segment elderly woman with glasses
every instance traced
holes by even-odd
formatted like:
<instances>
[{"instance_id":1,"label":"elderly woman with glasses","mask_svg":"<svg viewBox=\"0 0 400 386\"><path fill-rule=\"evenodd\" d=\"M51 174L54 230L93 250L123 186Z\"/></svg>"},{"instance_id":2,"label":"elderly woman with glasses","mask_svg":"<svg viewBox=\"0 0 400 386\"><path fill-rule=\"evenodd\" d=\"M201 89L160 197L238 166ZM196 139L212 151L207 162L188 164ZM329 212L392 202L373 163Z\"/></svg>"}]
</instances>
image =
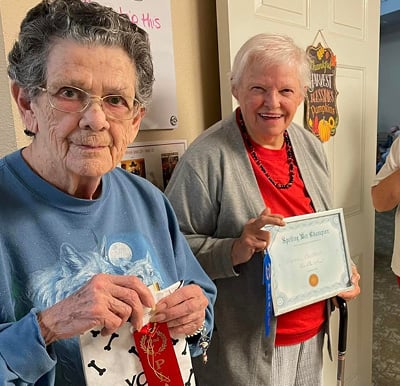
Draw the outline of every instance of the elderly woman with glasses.
<instances>
[{"instance_id":1,"label":"elderly woman with glasses","mask_svg":"<svg viewBox=\"0 0 400 386\"><path fill-rule=\"evenodd\" d=\"M18 39L9 54L8 74L11 79L11 89L25 127L25 132L33 139L28 146L0 159L0 305L0 384L37 385L85 385L81 356L77 336L97 326L103 335L110 335L128 321L134 330L142 327L145 306L153 309L151 322L166 322L172 335L188 335L192 355L200 355L199 338L209 338L213 323L212 305L215 299L215 286L199 265L179 229L173 210L164 195L149 182L117 167L127 147L135 138L152 93L153 69L147 33L129 21L128 17L96 3L77 0L44 0L28 12L22 23ZM164 288L183 280L183 286L156 304L148 286L155 284Z\"/></svg>"}]
</instances>

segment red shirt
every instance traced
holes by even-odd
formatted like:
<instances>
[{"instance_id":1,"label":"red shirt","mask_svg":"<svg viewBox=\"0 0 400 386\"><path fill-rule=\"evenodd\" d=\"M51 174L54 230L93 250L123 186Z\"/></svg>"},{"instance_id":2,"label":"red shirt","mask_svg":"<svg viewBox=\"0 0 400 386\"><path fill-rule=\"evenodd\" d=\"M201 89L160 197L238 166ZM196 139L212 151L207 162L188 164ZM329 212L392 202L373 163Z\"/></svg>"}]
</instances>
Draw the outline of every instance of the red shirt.
<instances>
[{"instance_id":1,"label":"red shirt","mask_svg":"<svg viewBox=\"0 0 400 386\"><path fill-rule=\"evenodd\" d=\"M280 214L286 217L311 213L315 212L311 200L306 190L296 163L294 158L294 180L292 185L287 189L278 189L268 180L266 176L249 153L249 157L258 183L259 188L266 206L270 208L272 213ZM290 345L297 344L309 339L317 334L321 329L325 320L325 301L321 301L311 305L277 316L277 328L276 332L275 345ZM281 149L275 150L264 148L251 141L258 158L261 162L264 168L276 183L286 184L289 180L289 172L288 157L285 142Z\"/></svg>"}]
</instances>

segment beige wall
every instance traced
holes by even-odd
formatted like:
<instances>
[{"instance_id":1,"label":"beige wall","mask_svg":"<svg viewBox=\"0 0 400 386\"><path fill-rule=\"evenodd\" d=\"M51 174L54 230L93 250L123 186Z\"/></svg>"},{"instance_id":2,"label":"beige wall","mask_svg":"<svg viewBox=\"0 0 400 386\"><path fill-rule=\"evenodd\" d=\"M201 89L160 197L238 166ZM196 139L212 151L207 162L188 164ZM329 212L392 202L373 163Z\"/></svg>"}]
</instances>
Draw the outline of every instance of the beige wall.
<instances>
[{"instance_id":1,"label":"beige wall","mask_svg":"<svg viewBox=\"0 0 400 386\"><path fill-rule=\"evenodd\" d=\"M206 128L220 118L219 78L215 5L215 0L171 0L171 7L176 74L178 111L178 128L171 130L161 130L141 131L135 141L145 141L169 139L187 139L189 143L195 138ZM0 0L0 31L2 38L0 42L0 86L2 91L0 97L0 157L29 143L29 139L23 134L23 127L14 103L11 99L8 80L6 74L6 58L9 51L17 34L20 22L28 9L37 4L38 0Z\"/></svg>"}]
</instances>

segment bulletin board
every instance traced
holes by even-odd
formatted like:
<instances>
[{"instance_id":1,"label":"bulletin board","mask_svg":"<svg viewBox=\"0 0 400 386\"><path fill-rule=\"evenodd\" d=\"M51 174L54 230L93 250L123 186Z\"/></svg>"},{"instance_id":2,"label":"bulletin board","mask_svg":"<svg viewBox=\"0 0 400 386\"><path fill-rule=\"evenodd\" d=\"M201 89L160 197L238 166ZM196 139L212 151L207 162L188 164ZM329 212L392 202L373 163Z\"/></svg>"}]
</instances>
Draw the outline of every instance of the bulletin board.
<instances>
[{"instance_id":1,"label":"bulletin board","mask_svg":"<svg viewBox=\"0 0 400 386\"><path fill-rule=\"evenodd\" d=\"M154 83L152 100L145 116L141 123L140 130L148 130L173 129L177 127L178 122L176 92L176 83L172 33L170 0L96 0L100 4L108 6L120 13L128 15L131 21L146 31L149 35L153 59L155 83ZM85 2L92 2L93 0L81 0Z\"/></svg>"}]
</instances>

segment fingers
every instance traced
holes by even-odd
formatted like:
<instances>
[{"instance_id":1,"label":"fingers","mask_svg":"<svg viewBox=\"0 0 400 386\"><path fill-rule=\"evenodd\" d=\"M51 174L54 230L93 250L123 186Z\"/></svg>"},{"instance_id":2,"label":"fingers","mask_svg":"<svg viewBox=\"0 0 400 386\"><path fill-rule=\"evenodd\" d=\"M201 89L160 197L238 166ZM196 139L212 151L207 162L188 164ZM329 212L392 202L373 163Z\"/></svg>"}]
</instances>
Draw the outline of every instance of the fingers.
<instances>
[{"instance_id":1,"label":"fingers","mask_svg":"<svg viewBox=\"0 0 400 386\"><path fill-rule=\"evenodd\" d=\"M119 276L100 274L95 276L84 286L74 294L44 311L40 315L40 326L47 345L56 340L67 338L81 334L92 328L101 328L102 335L108 335L114 332L124 323L130 320L136 330L143 326L143 307L153 307L153 297L150 291L138 278L131 276ZM179 289L159 302L152 318L153 322L166 322L172 335L191 335L201 327L205 319L205 311L208 304L208 300L199 286L195 285L189 285Z\"/></svg>"},{"instance_id":2,"label":"fingers","mask_svg":"<svg viewBox=\"0 0 400 386\"><path fill-rule=\"evenodd\" d=\"M251 259L255 252L259 252L266 249L269 245L270 241L270 234L269 230L261 229L267 225L285 226L285 223L282 216L278 214L271 214L269 208L265 208L257 218L250 219L244 226L241 236L233 243L231 254L232 265L236 266L247 262Z\"/></svg>"},{"instance_id":3,"label":"fingers","mask_svg":"<svg viewBox=\"0 0 400 386\"><path fill-rule=\"evenodd\" d=\"M143 307L154 307L154 299L149 289L135 276L122 276L103 274L98 274L91 279L78 291L41 313L41 320L44 332L48 338L45 342L48 344L55 340L69 338L83 333L93 328L100 328L103 335L107 335L113 333L124 323L130 320L136 330L143 326Z\"/></svg>"},{"instance_id":4,"label":"fingers","mask_svg":"<svg viewBox=\"0 0 400 386\"><path fill-rule=\"evenodd\" d=\"M271 214L269 208L265 208L257 218L252 219L245 224L244 228L244 232L248 233L255 237L256 239L264 241L269 241L270 232L264 229L263 228L267 225L284 226L285 224L283 215L277 214Z\"/></svg>"},{"instance_id":5,"label":"fingers","mask_svg":"<svg viewBox=\"0 0 400 386\"><path fill-rule=\"evenodd\" d=\"M171 334L176 336L180 334L191 335L202 326L205 318L205 310L208 304L208 300L201 289L198 285L188 285L179 289L172 294L162 299L156 306L155 312L151 319L152 322L167 322Z\"/></svg>"},{"instance_id":6,"label":"fingers","mask_svg":"<svg viewBox=\"0 0 400 386\"><path fill-rule=\"evenodd\" d=\"M123 322L129 320L135 329L140 329L143 325L143 307L154 308L154 298L147 286L139 279L133 276L111 276L112 284L109 292L111 296L109 299L108 308L113 314L120 317ZM109 334L113 332L113 326L108 327L109 321L105 320L104 323L103 334Z\"/></svg>"},{"instance_id":7,"label":"fingers","mask_svg":"<svg viewBox=\"0 0 400 386\"><path fill-rule=\"evenodd\" d=\"M254 223L250 225L249 224L245 225L244 229L240 238L241 242L245 248L247 247L251 253L257 252L265 249L269 245L270 239L270 232L262 229L258 226L253 226Z\"/></svg>"},{"instance_id":8,"label":"fingers","mask_svg":"<svg viewBox=\"0 0 400 386\"><path fill-rule=\"evenodd\" d=\"M353 285L353 289L352 290L343 292L337 295L346 300L352 300L357 298L357 297L361 292L361 290L359 284L360 278L360 274L359 274L356 266L352 264L352 274L351 281Z\"/></svg>"},{"instance_id":9,"label":"fingers","mask_svg":"<svg viewBox=\"0 0 400 386\"><path fill-rule=\"evenodd\" d=\"M154 299L149 289L138 277L134 276L105 275L108 276L114 285L112 288L112 295L129 304L132 300L130 296L132 295L132 291L134 292L133 296L136 297L137 296L141 304L145 306L150 308L154 306ZM132 302L135 306L136 301Z\"/></svg>"},{"instance_id":10,"label":"fingers","mask_svg":"<svg viewBox=\"0 0 400 386\"><path fill-rule=\"evenodd\" d=\"M358 286L358 285L360 278L361 278L359 273L358 272L356 265L352 265L352 276L351 280L353 284L353 285Z\"/></svg>"},{"instance_id":11,"label":"fingers","mask_svg":"<svg viewBox=\"0 0 400 386\"><path fill-rule=\"evenodd\" d=\"M347 301L353 300L357 298L357 297L360 293L360 291L359 290L355 291L356 290L350 290L352 291L348 291L340 293L336 296L338 296L342 298Z\"/></svg>"},{"instance_id":12,"label":"fingers","mask_svg":"<svg viewBox=\"0 0 400 386\"><path fill-rule=\"evenodd\" d=\"M284 218L282 215L278 214L265 214L269 212L269 211L264 210L259 216L253 219L249 220L246 224L247 226L248 224L250 229L259 230L265 226L266 225L270 225L283 226L285 225Z\"/></svg>"}]
</instances>

